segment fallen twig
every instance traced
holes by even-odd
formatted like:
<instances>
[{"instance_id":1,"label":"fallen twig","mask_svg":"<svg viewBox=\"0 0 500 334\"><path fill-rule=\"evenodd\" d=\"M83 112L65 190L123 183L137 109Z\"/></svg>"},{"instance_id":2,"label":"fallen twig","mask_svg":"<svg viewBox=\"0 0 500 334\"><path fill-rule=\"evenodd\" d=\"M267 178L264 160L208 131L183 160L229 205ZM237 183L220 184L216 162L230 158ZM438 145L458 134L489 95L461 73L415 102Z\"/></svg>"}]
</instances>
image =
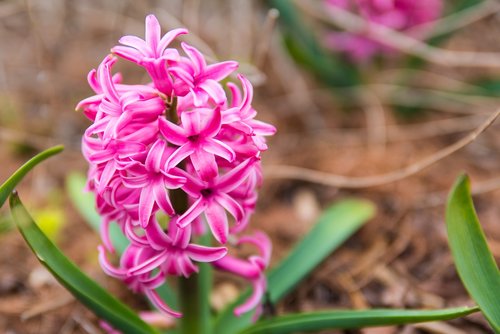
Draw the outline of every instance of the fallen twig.
<instances>
[{"instance_id":1,"label":"fallen twig","mask_svg":"<svg viewBox=\"0 0 500 334\"><path fill-rule=\"evenodd\" d=\"M334 187L345 188L363 188L383 185L400 180L415 174L459 150L472 142L493 123L500 114L500 108L488 118L488 119L472 132L460 140L423 159L404 168L380 175L363 177L352 177L342 176L301 167L284 165L266 166L265 173L267 178L295 179Z\"/></svg>"}]
</instances>

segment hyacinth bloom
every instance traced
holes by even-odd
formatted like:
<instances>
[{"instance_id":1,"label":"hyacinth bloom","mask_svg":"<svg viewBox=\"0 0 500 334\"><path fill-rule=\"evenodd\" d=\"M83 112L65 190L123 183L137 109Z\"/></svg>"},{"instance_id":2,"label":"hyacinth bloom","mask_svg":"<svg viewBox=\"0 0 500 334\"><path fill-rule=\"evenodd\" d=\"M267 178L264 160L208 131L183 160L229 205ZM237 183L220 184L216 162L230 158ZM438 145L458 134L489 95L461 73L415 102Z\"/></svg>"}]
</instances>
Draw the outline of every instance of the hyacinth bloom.
<instances>
[{"instance_id":1,"label":"hyacinth bloom","mask_svg":"<svg viewBox=\"0 0 500 334\"><path fill-rule=\"evenodd\" d=\"M380 42L369 38L370 28L370 23L381 25L400 32L407 32L413 27L423 24L432 22L440 17L443 9L443 0L421 0L417 1L411 0L325 0L325 5L327 12L329 8L335 7L352 12L361 17L367 22L366 33L332 32L327 36L326 41L327 46L334 50L346 53L353 61L365 62L374 56L381 53L390 54L394 52L394 50ZM422 38L422 36L411 33L411 36L415 38Z\"/></svg>"},{"instance_id":2,"label":"hyacinth bloom","mask_svg":"<svg viewBox=\"0 0 500 334\"><path fill-rule=\"evenodd\" d=\"M235 310L237 315L259 307L266 285L264 272L269 262L271 244L263 232L248 236L244 234L257 200L257 188L262 182L260 156L267 148L265 136L273 135L276 131L273 126L255 119L257 112L252 106L253 86L244 76L238 74L236 83L221 84L236 71L238 63L230 61L208 64L203 54L194 47L185 43L178 49L170 47L176 38L188 32L184 29L175 29L162 36L159 23L153 15L146 17L146 37L126 36L118 40L121 44L112 48L113 54L106 56L100 65L89 73L87 81L96 94L81 101L78 106L92 123L85 132L82 141L82 151L89 164L87 189L95 193L97 209L102 218L101 233L103 245L99 247L99 262L106 273L121 280L135 292L145 295L159 311L178 318L181 314L167 305L155 291L170 276L188 277L198 271L197 263L211 263L215 268L229 272L249 280L254 290L251 298ZM151 80L145 84L123 84L120 73L112 74L113 66L121 58L145 69ZM115 253L109 234L110 223L117 223L130 243L116 267L107 258ZM255 245L259 253L244 260L228 252L226 244L230 240L238 240L237 244L248 243ZM197 244L201 233L211 235L211 246Z\"/></svg>"}]
</instances>

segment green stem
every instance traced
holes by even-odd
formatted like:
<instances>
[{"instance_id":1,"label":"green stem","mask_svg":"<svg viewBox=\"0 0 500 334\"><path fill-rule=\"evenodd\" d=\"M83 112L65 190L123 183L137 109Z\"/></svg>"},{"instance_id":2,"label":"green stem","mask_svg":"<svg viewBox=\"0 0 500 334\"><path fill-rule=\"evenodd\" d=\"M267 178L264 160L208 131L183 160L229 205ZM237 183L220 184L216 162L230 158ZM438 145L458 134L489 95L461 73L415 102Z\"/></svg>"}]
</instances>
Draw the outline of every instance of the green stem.
<instances>
[{"instance_id":1,"label":"green stem","mask_svg":"<svg viewBox=\"0 0 500 334\"><path fill-rule=\"evenodd\" d=\"M179 277L180 308L183 315L179 322L179 334L201 334L206 332L206 328L203 328L204 324L200 318L202 308L199 290L199 276L195 274L187 278Z\"/></svg>"},{"instance_id":2,"label":"green stem","mask_svg":"<svg viewBox=\"0 0 500 334\"><path fill-rule=\"evenodd\" d=\"M180 305L183 316L179 323L180 334L211 334L212 330L211 315L209 301L210 292L212 285L212 267L206 263L198 263L199 272L190 276L189 278L180 277L179 280ZM209 236L202 236L199 240L200 245L209 245Z\"/></svg>"}]
</instances>

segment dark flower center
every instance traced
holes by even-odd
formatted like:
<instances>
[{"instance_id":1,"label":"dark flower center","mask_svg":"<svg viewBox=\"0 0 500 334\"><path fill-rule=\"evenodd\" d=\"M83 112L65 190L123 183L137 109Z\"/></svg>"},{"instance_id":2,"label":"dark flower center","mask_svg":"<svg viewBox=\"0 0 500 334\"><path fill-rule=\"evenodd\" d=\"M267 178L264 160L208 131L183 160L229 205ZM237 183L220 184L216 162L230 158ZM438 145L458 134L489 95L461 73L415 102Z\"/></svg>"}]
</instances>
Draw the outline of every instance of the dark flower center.
<instances>
[{"instance_id":1,"label":"dark flower center","mask_svg":"<svg viewBox=\"0 0 500 334\"><path fill-rule=\"evenodd\" d=\"M213 193L212 189L208 188L204 189L203 188L200 192L203 197L208 197L213 194Z\"/></svg>"},{"instance_id":2,"label":"dark flower center","mask_svg":"<svg viewBox=\"0 0 500 334\"><path fill-rule=\"evenodd\" d=\"M188 139L188 140L192 142L196 142L199 138L199 135L191 135L193 136L189 136Z\"/></svg>"}]
</instances>

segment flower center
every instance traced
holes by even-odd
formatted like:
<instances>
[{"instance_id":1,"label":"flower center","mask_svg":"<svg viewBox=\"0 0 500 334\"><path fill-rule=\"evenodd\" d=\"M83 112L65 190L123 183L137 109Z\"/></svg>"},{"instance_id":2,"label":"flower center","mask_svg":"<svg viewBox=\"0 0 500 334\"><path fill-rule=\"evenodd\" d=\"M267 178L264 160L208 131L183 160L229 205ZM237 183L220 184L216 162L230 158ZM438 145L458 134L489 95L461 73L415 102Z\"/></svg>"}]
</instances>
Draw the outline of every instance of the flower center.
<instances>
[{"instance_id":1,"label":"flower center","mask_svg":"<svg viewBox=\"0 0 500 334\"><path fill-rule=\"evenodd\" d=\"M193 136L189 136L188 139L188 140L192 142L196 142L199 138L199 135L191 135Z\"/></svg>"},{"instance_id":2,"label":"flower center","mask_svg":"<svg viewBox=\"0 0 500 334\"><path fill-rule=\"evenodd\" d=\"M212 189L208 188L204 189L203 188L200 192L203 197L208 197L213 194L213 193Z\"/></svg>"}]
</instances>

